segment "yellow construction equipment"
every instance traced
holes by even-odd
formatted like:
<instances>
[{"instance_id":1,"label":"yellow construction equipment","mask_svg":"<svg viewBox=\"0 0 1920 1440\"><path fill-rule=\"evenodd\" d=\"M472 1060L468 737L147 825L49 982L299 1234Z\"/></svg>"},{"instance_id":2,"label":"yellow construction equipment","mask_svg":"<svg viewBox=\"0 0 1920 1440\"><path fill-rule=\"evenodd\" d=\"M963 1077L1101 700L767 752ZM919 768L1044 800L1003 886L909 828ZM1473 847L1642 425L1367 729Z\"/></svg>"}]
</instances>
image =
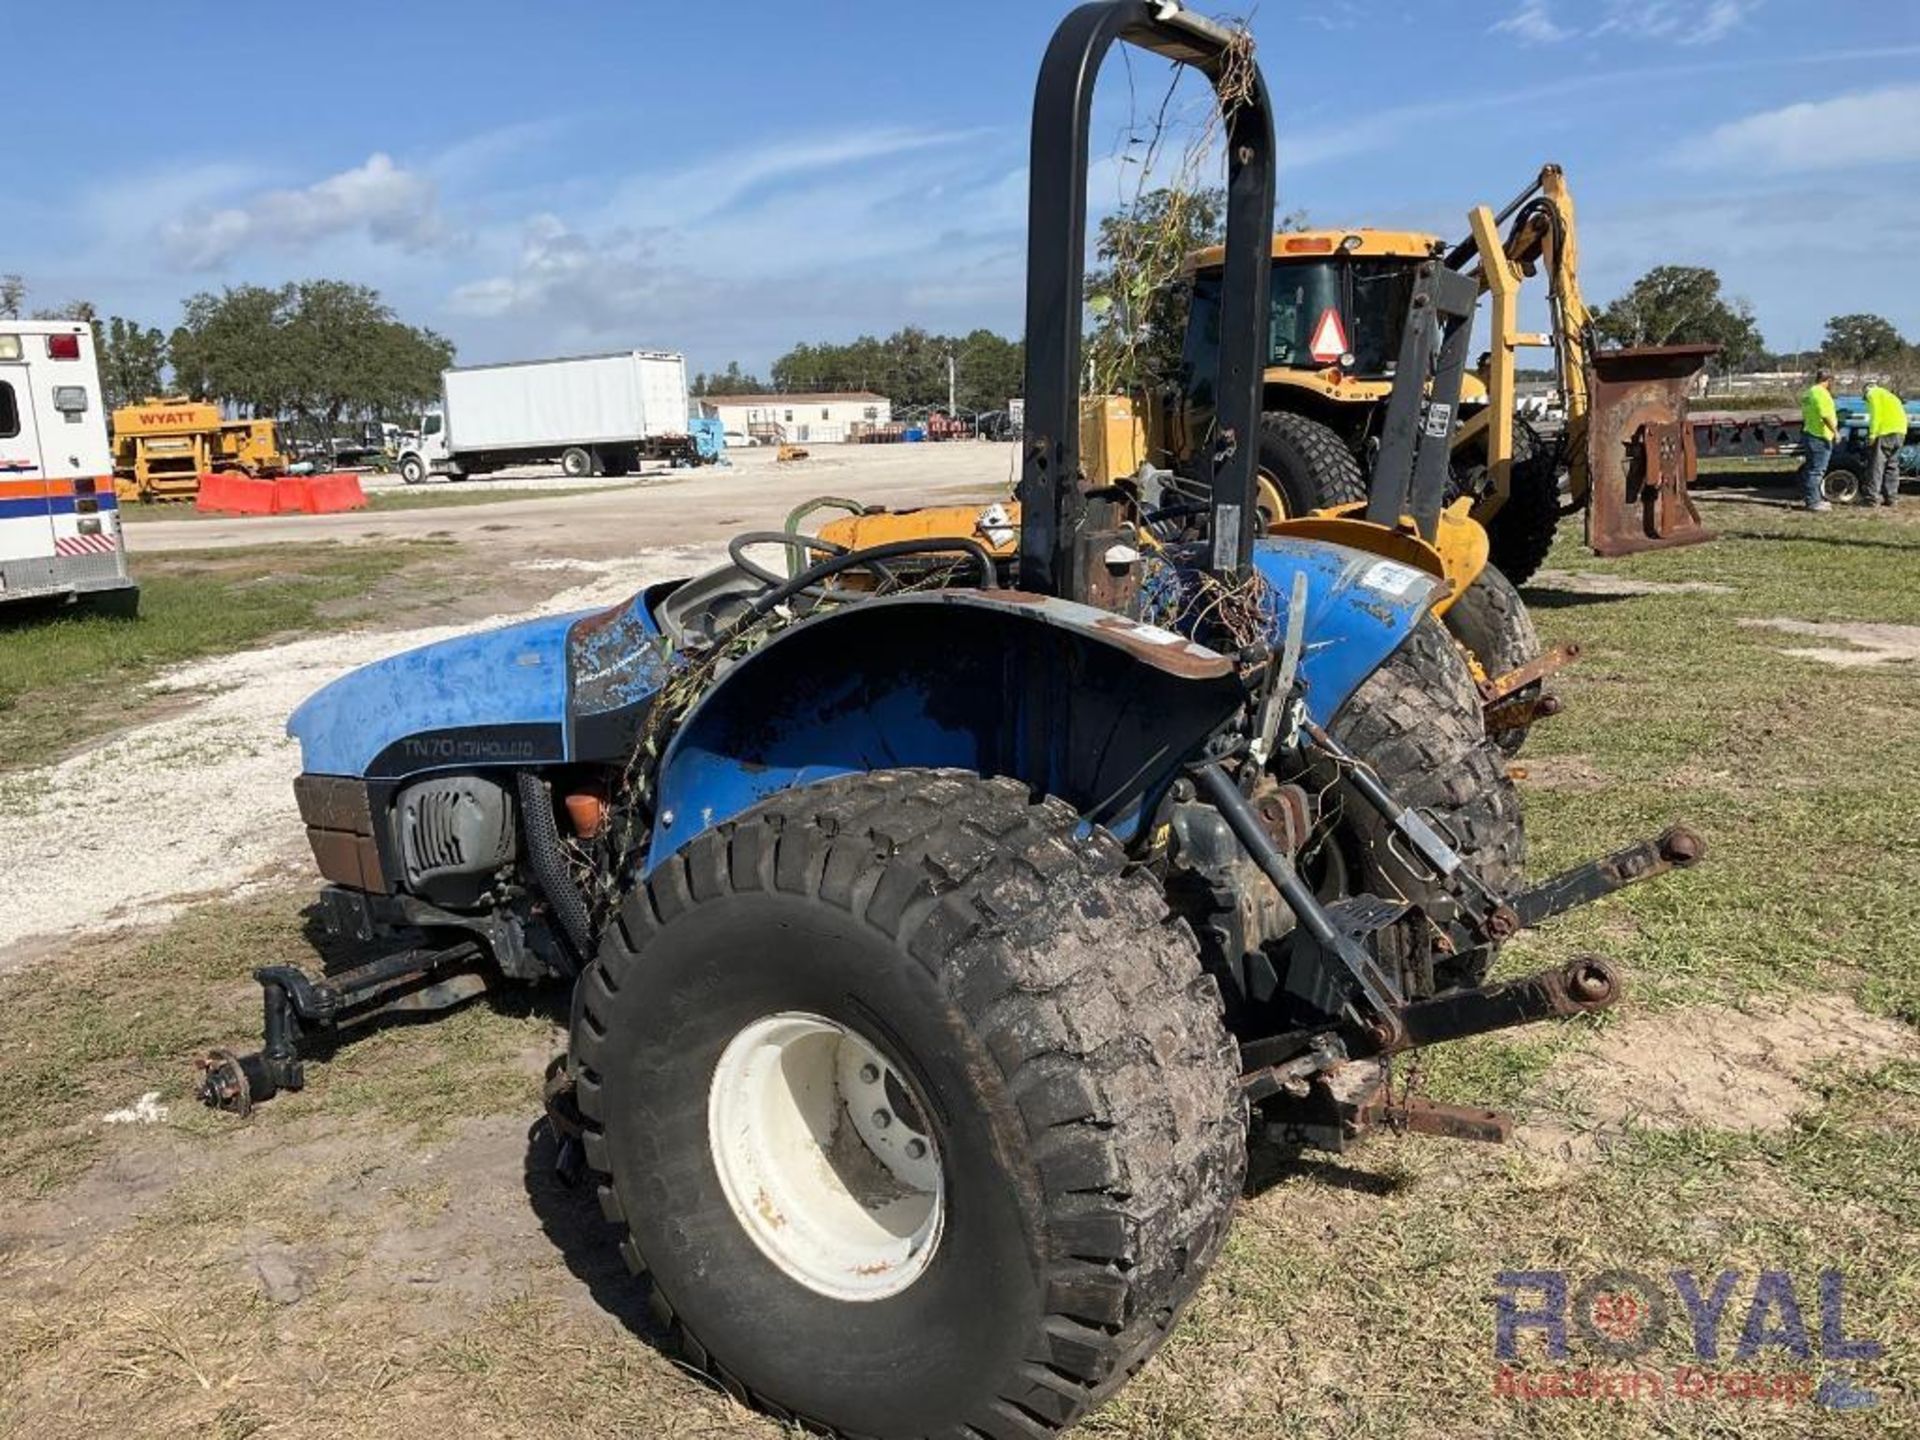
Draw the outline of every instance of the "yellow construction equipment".
<instances>
[{"instance_id":1,"label":"yellow construction equipment","mask_svg":"<svg viewBox=\"0 0 1920 1440\"><path fill-rule=\"evenodd\" d=\"M1686 492L1694 469L1684 390L1712 347L1680 346L1598 351L1581 293L1573 202L1560 166L1549 165L1499 213L1481 205L1469 213L1470 237L1450 248L1433 234L1368 228L1302 231L1275 235L1259 459L1263 496L1292 516L1365 500L1411 293L1421 267L1441 265L1473 278L1488 299L1490 348L1478 372L1464 378L1454 448L1455 494L1471 498L1471 516L1489 530L1492 562L1514 583L1525 583L1544 559L1563 509L1587 508L1588 543L1603 556L1706 539ZM1177 468L1211 441L1213 376L1207 362L1218 335L1222 252L1217 246L1191 255L1186 388L1164 421L1156 458ZM1527 347L1550 348L1566 411L1565 432L1556 446L1516 419L1516 355ZM1525 276L1545 270L1552 327L1547 335L1520 331L1517 292Z\"/></svg>"},{"instance_id":2,"label":"yellow construction equipment","mask_svg":"<svg viewBox=\"0 0 1920 1440\"><path fill-rule=\"evenodd\" d=\"M270 477L285 472L286 462L278 447L275 423L270 419L225 420L215 405L182 397L151 397L142 403L121 407L112 412L115 489L121 501L194 500L204 473L235 472Z\"/></svg>"}]
</instances>

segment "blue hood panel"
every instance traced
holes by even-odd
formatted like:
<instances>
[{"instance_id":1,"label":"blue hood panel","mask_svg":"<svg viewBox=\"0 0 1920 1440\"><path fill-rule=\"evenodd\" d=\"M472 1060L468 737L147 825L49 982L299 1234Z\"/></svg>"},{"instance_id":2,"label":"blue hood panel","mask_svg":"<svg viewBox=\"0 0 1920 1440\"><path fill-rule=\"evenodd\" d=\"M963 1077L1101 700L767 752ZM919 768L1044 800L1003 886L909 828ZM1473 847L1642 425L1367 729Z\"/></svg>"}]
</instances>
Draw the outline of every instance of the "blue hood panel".
<instances>
[{"instance_id":1,"label":"blue hood panel","mask_svg":"<svg viewBox=\"0 0 1920 1440\"><path fill-rule=\"evenodd\" d=\"M519 623L495 630L441 641L363 666L321 688L294 711L286 728L301 744L304 771L334 775L400 774L452 765L564 760L568 697L567 633L583 612Z\"/></svg>"}]
</instances>

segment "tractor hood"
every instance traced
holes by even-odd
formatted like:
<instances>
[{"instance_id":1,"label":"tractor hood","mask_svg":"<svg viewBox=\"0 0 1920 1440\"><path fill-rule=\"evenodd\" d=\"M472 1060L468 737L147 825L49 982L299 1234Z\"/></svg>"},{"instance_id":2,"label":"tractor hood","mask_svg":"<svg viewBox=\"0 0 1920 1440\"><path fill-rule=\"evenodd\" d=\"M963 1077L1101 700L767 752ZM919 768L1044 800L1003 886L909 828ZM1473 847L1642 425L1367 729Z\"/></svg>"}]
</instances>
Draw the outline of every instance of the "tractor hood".
<instances>
[{"instance_id":1,"label":"tractor hood","mask_svg":"<svg viewBox=\"0 0 1920 1440\"><path fill-rule=\"evenodd\" d=\"M451 766L553 762L565 758L569 688L567 635L582 613L526 621L478 634L461 635L388 657L350 672L317 691L292 713L286 729L301 744L303 768L308 773L360 776L395 776Z\"/></svg>"}]
</instances>

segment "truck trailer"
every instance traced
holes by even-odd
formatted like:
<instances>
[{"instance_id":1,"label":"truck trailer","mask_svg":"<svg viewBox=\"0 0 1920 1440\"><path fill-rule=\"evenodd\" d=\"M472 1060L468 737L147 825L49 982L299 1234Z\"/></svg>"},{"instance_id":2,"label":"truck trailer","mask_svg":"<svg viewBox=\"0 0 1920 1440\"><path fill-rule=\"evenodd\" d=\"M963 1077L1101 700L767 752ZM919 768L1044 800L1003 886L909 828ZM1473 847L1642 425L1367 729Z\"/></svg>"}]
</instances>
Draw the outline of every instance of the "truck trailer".
<instances>
[{"instance_id":1,"label":"truck trailer","mask_svg":"<svg viewBox=\"0 0 1920 1440\"><path fill-rule=\"evenodd\" d=\"M411 485L437 473L456 479L480 476L501 468L556 462L569 477L629 474L647 460L694 463L698 458L690 426L684 358L677 353L633 350L601 355L454 368L443 371L441 411L425 416L420 437L399 456L400 475Z\"/></svg>"}]
</instances>

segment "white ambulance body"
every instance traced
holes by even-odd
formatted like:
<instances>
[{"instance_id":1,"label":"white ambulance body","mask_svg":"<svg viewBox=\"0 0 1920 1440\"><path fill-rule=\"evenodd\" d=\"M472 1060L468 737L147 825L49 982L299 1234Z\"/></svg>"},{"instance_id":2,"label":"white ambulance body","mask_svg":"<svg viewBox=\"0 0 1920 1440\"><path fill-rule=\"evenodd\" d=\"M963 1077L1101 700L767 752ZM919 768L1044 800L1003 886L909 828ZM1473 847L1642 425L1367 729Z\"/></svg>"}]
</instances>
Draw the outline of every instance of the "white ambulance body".
<instances>
[{"instance_id":1,"label":"white ambulance body","mask_svg":"<svg viewBox=\"0 0 1920 1440\"><path fill-rule=\"evenodd\" d=\"M106 415L90 325L79 321L0 321L0 603L32 599L80 599L120 613L132 613L139 593L129 575L114 484Z\"/></svg>"}]
</instances>

